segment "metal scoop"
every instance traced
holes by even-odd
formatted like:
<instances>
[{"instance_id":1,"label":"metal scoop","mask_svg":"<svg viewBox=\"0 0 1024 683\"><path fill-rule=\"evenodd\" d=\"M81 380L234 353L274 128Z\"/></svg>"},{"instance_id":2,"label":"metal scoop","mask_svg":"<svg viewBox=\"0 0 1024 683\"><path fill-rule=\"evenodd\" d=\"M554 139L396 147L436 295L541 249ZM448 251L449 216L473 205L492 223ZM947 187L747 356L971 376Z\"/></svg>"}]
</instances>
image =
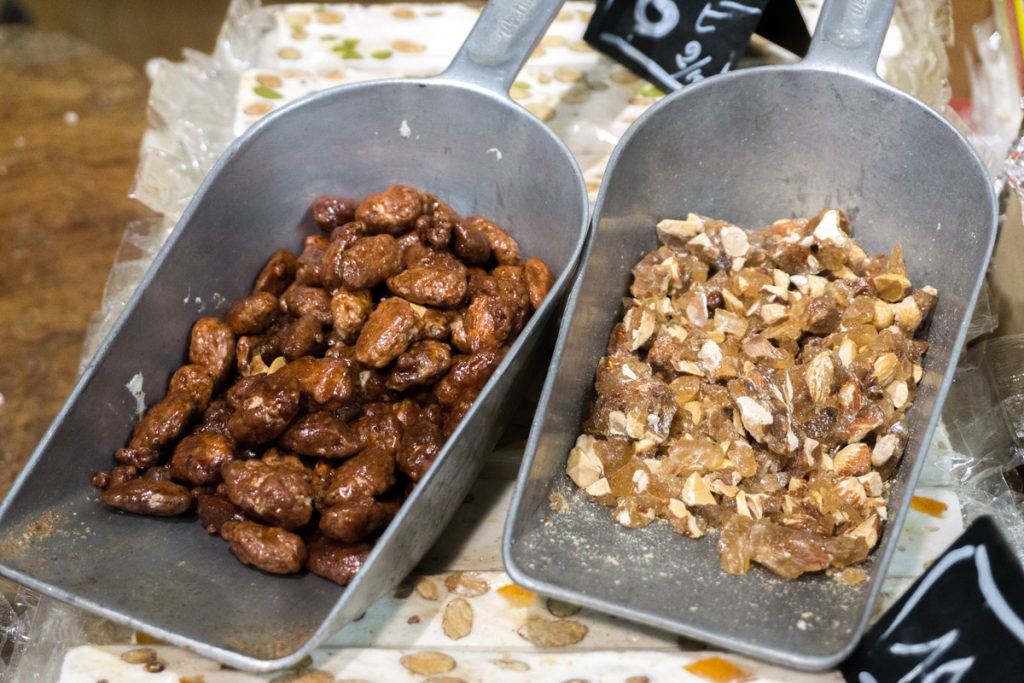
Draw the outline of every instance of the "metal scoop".
<instances>
[{"instance_id":1,"label":"metal scoop","mask_svg":"<svg viewBox=\"0 0 1024 683\"><path fill-rule=\"evenodd\" d=\"M268 670L292 665L398 583L419 561L457 510L511 410L510 385L523 370L572 275L587 233L588 203L583 177L566 146L543 124L506 96L512 80L563 3L558 0L491 0L449 69L438 78L384 81L346 86L318 93L265 118L229 147L204 183L0 510L0 572L27 586L239 668ZM206 535L194 520L134 517L105 510L89 485L90 474L111 465L111 453L126 442L136 416L136 399L126 386L139 373L149 403L163 395L171 372L182 363L191 325L198 317L222 312L228 302L246 294L261 266L277 248L296 249L314 229L307 207L317 195L336 192L357 198L403 182L438 195L463 214L481 214L508 228L526 254L543 258L558 277L553 290L529 322L456 432L381 539L354 582L346 590L309 573L281 578L241 566L218 538Z\"/></svg>"},{"instance_id":2,"label":"metal scoop","mask_svg":"<svg viewBox=\"0 0 1024 683\"><path fill-rule=\"evenodd\" d=\"M613 153L595 211L594 232L562 324L556 352L533 427L506 529L503 557L512 579L529 589L793 667L819 669L834 666L850 652L870 618L955 367L996 234L996 202L990 178L967 142L932 110L878 79L874 70L895 0L830 0L825 5L809 56L799 65L736 72L700 83L666 98L633 124ZM852 588L822 574L788 582L757 568L741 578L723 574L714 535L696 541L680 537L666 524L655 523L638 532L617 525L607 510L582 498L563 471L592 393L594 373L631 281L631 269L642 254L656 247L655 223L695 212L753 228L783 217L813 215L825 207L842 207L850 214L856 236L870 253L888 251L896 241L902 243L912 281L937 287L940 299L931 319L924 377L909 416L912 436L888 495L890 515L882 541L864 565L870 580ZM569 509L553 513L548 499L553 490L567 495Z\"/></svg>"}]
</instances>

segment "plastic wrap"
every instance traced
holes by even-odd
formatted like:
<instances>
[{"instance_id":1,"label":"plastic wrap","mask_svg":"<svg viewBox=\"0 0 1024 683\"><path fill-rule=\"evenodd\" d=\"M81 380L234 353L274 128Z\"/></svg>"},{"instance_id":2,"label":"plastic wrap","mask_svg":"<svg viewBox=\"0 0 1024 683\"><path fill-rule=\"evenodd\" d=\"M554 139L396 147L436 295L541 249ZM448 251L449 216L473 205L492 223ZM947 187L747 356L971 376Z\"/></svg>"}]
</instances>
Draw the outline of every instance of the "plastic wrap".
<instances>
[{"instance_id":1,"label":"plastic wrap","mask_svg":"<svg viewBox=\"0 0 1024 683\"><path fill-rule=\"evenodd\" d=\"M967 524L982 515L994 516L1019 557L1024 561L1024 501L1018 469L1024 461L1024 335L1013 335L987 340L974 345L961 357L943 414L943 418L953 449L946 452L947 462L942 466L952 474Z\"/></svg>"},{"instance_id":2,"label":"plastic wrap","mask_svg":"<svg viewBox=\"0 0 1024 683\"><path fill-rule=\"evenodd\" d=\"M371 76L356 74L335 78L314 66L308 77L267 57L268 36L281 31L292 37L302 34L286 21L287 7L261 7L257 0L233 0L212 55L186 50L182 61L152 60L146 70L153 83L149 101L149 127L143 140L139 165L131 195L157 212L162 217L129 224L105 289L102 308L93 316L83 351L83 366L92 356L212 164L237 133L258 116L247 112L244 97L251 97L258 72L291 73L299 87L250 112L266 111L310 91L309 84L321 87ZM1019 415L1024 393L997 398L986 361L985 348L1009 356L1021 346L989 347L987 342L975 347L963 360L944 415L954 447L932 448L938 469L953 472L953 480L966 517L993 513L1012 534L1018 552L1024 547L1024 525L1019 518L1018 495L1009 487L1007 471L1021 462L1018 451L1011 451L994 436L999 426L1008 440L1007 419L1024 435L1024 422ZM78 610L0 582L0 680L57 680L64 653L77 644L129 643L131 633ZM949 0L900 0L879 69L888 81L912 93L949 118L946 47L950 34ZM608 154L629 123L660 95L643 82L621 77L634 90L610 122L598 96L588 110L572 102L573 87L531 92L525 104L575 108L573 115L553 119L552 127L565 138L585 168L590 189L595 191ZM499 451L484 471L495 479L511 478L520 450L514 443ZM971 339L995 329L995 320L986 292L971 325ZM600 61L577 70L610 76L614 67ZM525 436L529 415L516 420L510 435L516 442ZM801 8L809 18L818 10L814 0L801 0ZM1000 384L1000 391L1018 391L1021 382Z\"/></svg>"}]
</instances>

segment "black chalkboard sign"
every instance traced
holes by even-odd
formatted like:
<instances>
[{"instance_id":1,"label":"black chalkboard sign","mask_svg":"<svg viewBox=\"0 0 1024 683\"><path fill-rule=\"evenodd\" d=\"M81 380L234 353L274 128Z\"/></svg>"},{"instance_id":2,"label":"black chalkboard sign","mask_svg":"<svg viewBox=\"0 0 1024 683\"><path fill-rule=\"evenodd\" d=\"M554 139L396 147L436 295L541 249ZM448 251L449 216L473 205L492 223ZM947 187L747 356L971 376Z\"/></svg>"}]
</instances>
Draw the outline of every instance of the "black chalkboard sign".
<instances>
[{"instance_id":1,"label":"black chalkboard sign","mask_svg":"<svg viewBox=\"0 0 1024 683\"><path fill-rule=\"evenodd\" d=\"M755 29L785 42L784 47L803 55L809 43L807 31L793 0L770 0L771 6L766 10L769 0L598 0L584 38L595 49L608 55L666 91L673 90L731 70L743 54Z\"/></svg>"},{"instance_id":2,"label":"black chalkboard sign","mask_svg":"<svg viewBox=\"0 0 1024 683\"><path fill-rule=\"evenodd\" d=\"M990 517L977 520L883 616L871 629L842 667L844 678L850 683L996 683L1024 681L1024 572Z\"/></svg>"}]
</instances>

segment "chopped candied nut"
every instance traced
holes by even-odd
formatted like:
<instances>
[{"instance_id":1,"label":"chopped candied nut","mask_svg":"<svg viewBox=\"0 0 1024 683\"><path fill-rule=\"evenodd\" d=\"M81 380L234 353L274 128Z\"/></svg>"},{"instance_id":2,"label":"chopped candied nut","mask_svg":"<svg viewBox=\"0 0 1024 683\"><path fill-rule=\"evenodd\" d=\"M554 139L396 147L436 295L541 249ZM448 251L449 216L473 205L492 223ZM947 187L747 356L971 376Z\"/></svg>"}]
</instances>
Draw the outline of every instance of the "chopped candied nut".
<instances>
[{"instance_id":1,"label":"chopped candied nut","mask_svg":"<svg viewBox=\"0 0 1024 683\"><path fill-rule=\"evenodd\" d=\"M833 361L830 354L826 352L821 352L806 367L804 375L808 390L814 403L824 405L832 393L832 386L835 374Z\"/></svg>"},{"instance_id":2,"label":"chopped candied nut","mask_svg":"<svg viewBox=\"0 0 1024 683\"><path fill-rule=\"evenodd\" d=\"M683 503L690 506L703 505L715 505L716 501L707 485L699 474L694 471L686 480L682 488L681 497Z\"/></svg>"},{"instance_id":3,"label":"chopped candied nut","mask_svg":"<svg viewBox=\"0 0 1024 683\"><path fill-rule=\"evenodd\" d=\"M911 288L911 284L909 280L905 275L896 273L885 273L874 278L874 283L877 294L882 299L889 302L897 302L906 297Z\"/></svg>"},{"instance_id":4,"label":"chopped candied nut","mask_svg":"<svg viewBox=\"0 0 1024 683\"><path fill-rule=\"evenodd\" d=\"M892 434L888 434L877 439L871 454L871 462L874 467L880 467L884 465L896 454L899 447L899 441L898 437Z\"/></svg>"},{"instance_id":5,"label":"chopped candied nut","mask_svg":"<svg viewBox=\"0 0 1024 683\"><path fill-rule=\"evenodd\" d=\"M843 448L833 456L833 460L836 473L841 476L857 476L865 474L871 469L871 450L866 444L858 443L849 445Z\"/></svg>"},{"instance_id":6,"label":"chopped candied nut","mask_svg":"<svg viewBox=\"0 0 1024 683\"><path fill-rule=\"evenodd\" d=\"M725 572L742 575L753 561L785 578L861 562L874 547L886 516L885 483L908 438L904 415L914 399L927 343L912 338L936 304L937 292L932 287L912 288L899 244L888 255L870 256L854 242L848 217L839 209L826 209L811 219L781 220L754 232L696 214L657 223L659 248L643 256L634 268L621 322L614 327L595 381L596 396L565 468L570 479L624 527L639 528L662 518L681 535L697 538L720 526L719 548Z\"/></svg>"},{"instance_id":7,"label":"chopped candied nut","mask_svg":"<svg viewBox=\"0 0 1024 683\"><path fill-rule=\"evenodd\" d=\"M586 489L603 476L603 465L594 452L593 444L595 440L591 435L579 435L575 446L570 453L567 468L567 473L574 483L581 488Z\"/></svg>"},{"instance_id":8,"label":"chopped candied nut","mask_svg":"<svg viewBox=\"0 0 1024 683\"><path fill-rule=\"evenodd\" d=\"M773 424L774 420L772 413L762 404L749 397L741 396L736 401L744 428L759 442L764 442L765 428Z\"/></svg>"}]
</instances>

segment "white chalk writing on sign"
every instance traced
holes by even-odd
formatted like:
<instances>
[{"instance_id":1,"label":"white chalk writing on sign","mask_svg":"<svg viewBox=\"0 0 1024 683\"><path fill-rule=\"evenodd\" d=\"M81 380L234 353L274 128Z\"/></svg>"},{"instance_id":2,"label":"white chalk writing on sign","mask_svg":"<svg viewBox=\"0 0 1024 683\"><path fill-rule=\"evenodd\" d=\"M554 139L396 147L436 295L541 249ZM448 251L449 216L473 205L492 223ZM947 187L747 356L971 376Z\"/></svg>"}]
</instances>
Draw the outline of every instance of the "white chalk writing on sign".
<instances>
[{"instance_id":1,"label":"white chalk writing on sign","mask_svg":"<svg viewBox=\"0 0 1024 683\"><path fill-rule=\"evenodd\" d=\"M680 17L680 13L678 7L673 0L637 0L634 11L635 32L643 36L656 39L663 38L677 27ZM659 17L653 21L648 15L653 12Z\"/></svg>"},{"instance_id":2,"label":"white chalk writing on sign","mask_svg":"<svg viewBox=\"0 0 1024 683\"><path fill-rule=\"evenodd\" d=\"M1024 621L1017 615L999 590L993 577L986 547L982 545L967 545L948 553L933 567L903 606L900 612L879 639L884 640L903 622L932 586L951 567L960 562L974 560L979 589L986 601L986 605L1004 626L1020 643L1024 646ZM942 662L943 655L956 644L960 636L960 629L954 628L935 639L922 643L910 643L894 642L889 645L889 652L896 656L921 657L916 666L900 678L897 683L957 683L970 671L976 657L971 656ZM860 683L879 683L870 672L861 671L858 677Z\"/></svg>"},{"instance_id":3,"label":"white chalk writing on sign","mask_svg":"<svg viewBox=\"0 0 1024 683\"><path fill-rule=\"evenodd\" d=\"M663 38L676 29L680 20L680 12L674 0L637 0L634 10L634 32L642 36L655 39ZM732 0L709 0L701 10L692 29L698 35L713 33L721 22L727 22L741 16L759 16L763 10ZM689 40L681 52L676 54L675 61L679 71L669 74L673 80L689 84L701 81L706 77L703 71L713 58L705 53L705 49L700 40ZM728 72L736 55L733 50L720 73ZM612 43L610 34L606 34L601 36Z\"/></svg>"}]
</instances>

